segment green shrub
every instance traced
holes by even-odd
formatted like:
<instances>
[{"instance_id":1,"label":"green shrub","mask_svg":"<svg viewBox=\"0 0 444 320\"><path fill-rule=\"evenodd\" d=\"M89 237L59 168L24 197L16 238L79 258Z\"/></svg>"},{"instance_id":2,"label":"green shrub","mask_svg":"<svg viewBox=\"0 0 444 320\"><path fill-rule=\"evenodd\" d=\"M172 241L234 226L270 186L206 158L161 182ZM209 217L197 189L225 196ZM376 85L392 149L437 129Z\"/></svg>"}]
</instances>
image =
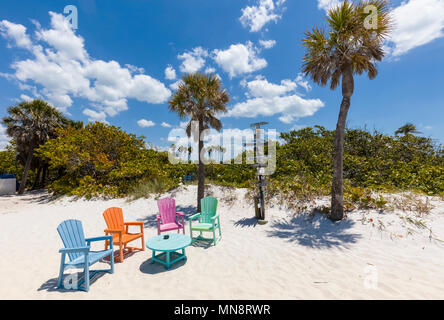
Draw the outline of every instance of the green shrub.
<instances>
[{"instance_id":1,"label":"green shrub","mask_svg":"<svg viewBox=\"0 0 444 320\"><path fill-rule=\"evenodd\" d=\"M177 187L177 183L175 183L172 179L168 178L155 178L151 179L142 181L131 190L129 194L129 200L136 200L142 198L148 198L153 195L158 196L176 187Z\"/></svg>"}]
</instances>

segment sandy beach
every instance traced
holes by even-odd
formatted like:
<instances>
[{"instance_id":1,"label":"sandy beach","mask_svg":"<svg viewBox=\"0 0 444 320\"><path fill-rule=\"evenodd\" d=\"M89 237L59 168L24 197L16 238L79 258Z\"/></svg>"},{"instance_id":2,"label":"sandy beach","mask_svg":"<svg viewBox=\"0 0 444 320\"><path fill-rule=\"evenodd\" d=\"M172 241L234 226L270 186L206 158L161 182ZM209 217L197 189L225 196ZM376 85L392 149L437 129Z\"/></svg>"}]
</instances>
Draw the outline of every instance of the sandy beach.
<instances>
[{"instance_id":1,"label":"sandy beach","mask_svg":"<svg viewBox=\"0 0 444 320\"><path fill-rule=\"evenodd\" d=\"M157 205L154 198L129 202L125 199L101 200L88 200L65 197L53 201L45 191L16 196L0 196L0 250L4 253L0 265L0 299L389 299L444 299L444 244L435 239L444 239L444 202L436 198L430 198L434 207L430 213L421 218L428 227L422 228L406 222L409 212L353 211L343 222L333 223L323 215L295 214L277 205L267 209L267 225L257 225L253 216L254 209L244 198L246 190L238 189L230 193L236 197L229 203L221 199L219 205L223 238L216 247L197 243L187 248L187 262L181 261L168 270L158 264L150 264L151 251L137 252L126 256L124 263L115 263L115 274L103 274L93 279L89 292L56 290L62 242L56 230L58 224L66 219L81 219L87 237L104 235L105 223L102 214L106 208L114 206L123 207L125 221L144 221L145 239L157 235L156 223ZM188 186L163 196L176 197L177 210L190 217L195 211L196 186ZM225 190L213 186L209 192L220 199L228 198ZM103 242L92 248L102 249ZM98 263L93 268L107 267ZM189 234L188 223L185 232Z\"/></svg>"}]
</instances>

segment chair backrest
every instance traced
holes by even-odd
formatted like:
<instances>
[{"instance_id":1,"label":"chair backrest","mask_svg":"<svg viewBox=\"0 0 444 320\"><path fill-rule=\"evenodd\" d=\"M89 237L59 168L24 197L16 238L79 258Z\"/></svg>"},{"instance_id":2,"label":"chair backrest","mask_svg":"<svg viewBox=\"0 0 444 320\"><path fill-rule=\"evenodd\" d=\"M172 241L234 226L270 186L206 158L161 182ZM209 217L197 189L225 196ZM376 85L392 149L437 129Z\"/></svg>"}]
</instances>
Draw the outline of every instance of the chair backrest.
<instances>
[{"instance_id":1,"label":"chair backrest","mask_svg":"<svg viewBox=\"0 0 444 320\"><path fill-rule=\"evenodd\" d=\"M218 200L212 196L208 196L201 199L201 222L204 223L212 223L211 219L215 214L216 216Z\"/></svg>"},{"instance_id":2,"label":"chair backrest","mask_svg":"<svg viewBox=\"0 0 444 320\"><path fill-rule=\"evenodd\" d=\"M81 221L77 220L65 220L57 226L57 230L61 238L65 248L72 248L85 247L86 245L83 229ZM72 253L67 253L71 261L83 254L79 252Z\"/></svg>"},{"instance_id":3,"label":"chair backrest","mask_svg":"<svg viewBox=\"0 0 444 320\"><path fill-rule=\"evenodd\" d=\"M157 202L158 207L161 218L163 224L175 222L176 216L176 211L175 200L172 198L165 198L163 199L159 199Z\"/></svg>"},{"instance_id":4,"label":"chair backrest","mask_svg":"<svg viewBox=\"0 0 444 320\"><path fill-rule=\"evenodd\" d=\"M115 229L124 231L125 226L124 225L123 213L122 208L116 207L113 207L106 209L103 214L103 216L107 225L108 229Z\"/></svg>"}]
</instances>

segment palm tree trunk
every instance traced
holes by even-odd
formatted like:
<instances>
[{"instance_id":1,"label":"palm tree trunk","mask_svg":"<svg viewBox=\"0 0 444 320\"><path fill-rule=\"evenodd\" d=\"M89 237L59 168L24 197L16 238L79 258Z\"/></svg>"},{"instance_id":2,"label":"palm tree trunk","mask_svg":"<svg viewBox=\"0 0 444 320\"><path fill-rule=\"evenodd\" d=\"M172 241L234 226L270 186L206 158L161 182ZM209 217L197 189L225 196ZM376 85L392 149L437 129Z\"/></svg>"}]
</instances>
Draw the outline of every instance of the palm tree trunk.
<instances>
[{"instance_id":1,"label":"palm tree trunk","mask_svg":"<svg viewBox=\"0 0 444 320\"><path fill-rule=\"evenodd\" d=\"M24 170L21 181L19 191L18 189L18 194L23 194L25 190L27 178L32 161L33 155L33 150L32 147L27 157L25 165Z\"/></svg>"},{"instance_id":2,"label":"palm tree trunk","mask_svg":"<svg viewBox=\"0 0 444 320\"><path fill-rule=\"evenodd\" d=\"M205 171L204 164L202 160L202 151L204 146L203 142L204 141L200 139L203 129L203 122L201 119L199 122L199 128L198 133L199 131L198 153L199 151L198 157L199 161L198 168L198 180L197 201L197 212L201 212L201 200L204 196Z\"/></svg>"},{"instance_id":3,"label":"palm tree trunk","mask_svg":"<svg viewBox=\"0 0 444 320\"><path fill-rule=\"evenodd\" d=\"M40 186L44 188L46 183L46 179L48 174L48 164L44 164L43 169L40 185Z\"/></svg>"},{"instance_id":4,"label":"palm tree trunk","mask_svg":"<svg viewBox=\"0 0 444 320\"><path fill-rule=\"evenodd\" d=\"M38 167L34 180L32 188L34 190L38 187L39 187L40 180L40 176L42 172L42 165L40 164L39 163Z\"/></svg>"},{"instance_id":5,"label":"palm tree trunk","mask_svg":"<svg viewBox=\"0 0 444 320\"><path fill-rule=\"evenodd\" d=\"M334 147L333 164L333 174L331 194L331 208L330 219L334 221L342 220L344 216L343 201L343 162L344 140L344 135L348 111L351 103L350 99L353 94L354 88L354 82L351 64L343 69L342 82L342 89L343 99L341 105L336 128Z\"/></svg>"}]
</instances>

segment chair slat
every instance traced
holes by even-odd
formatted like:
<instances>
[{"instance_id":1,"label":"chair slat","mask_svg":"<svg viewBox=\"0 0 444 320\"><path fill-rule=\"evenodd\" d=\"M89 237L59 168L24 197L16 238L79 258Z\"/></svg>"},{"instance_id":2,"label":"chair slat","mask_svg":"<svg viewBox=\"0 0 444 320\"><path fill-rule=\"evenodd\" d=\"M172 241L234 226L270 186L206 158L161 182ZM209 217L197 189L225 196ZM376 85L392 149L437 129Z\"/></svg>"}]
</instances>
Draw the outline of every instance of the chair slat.
<instances>
[{"instance_id":1,"label":"chair slat","mask_svg":"<svg viewBox=\"0 0 444 320\"><path fill-rule=\"evenodd\" d=\"M217 199L211 196L207 196L209 197L202 198L201 201L201 213L202 223L212 223L211 218L216 214L218 201Z\"/></svg>"},{"instance_id":2,"label":"chair slat","mask_svg":"<svg viewBox=\"0 0 444 320\"><path fill-rule=\"evenodd\" d=\"M72 219L70 220L65 220L58 226L57 230L61 238L65 248L70 248L85 247L86 245L83 229L81 221ZM68 254L71 262L82 254L78 252Z\"/></svg>"}]
</instances>

